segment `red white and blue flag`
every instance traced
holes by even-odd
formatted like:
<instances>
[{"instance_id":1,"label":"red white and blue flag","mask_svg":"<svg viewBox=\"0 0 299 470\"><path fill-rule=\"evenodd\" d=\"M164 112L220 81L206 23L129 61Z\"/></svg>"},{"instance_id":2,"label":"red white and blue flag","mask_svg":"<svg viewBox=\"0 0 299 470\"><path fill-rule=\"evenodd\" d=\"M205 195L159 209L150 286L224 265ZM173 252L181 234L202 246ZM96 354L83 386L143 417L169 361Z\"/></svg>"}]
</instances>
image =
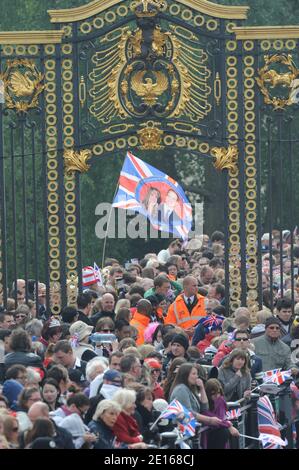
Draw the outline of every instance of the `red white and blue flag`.
<instances>
[{"instance_id":1,"label":"red white and blue flag","mask_svg":"<svg viewBox=\"0 0 299 470\"><path fill-rule=\"evenodd\" d=\"M97 264L94 261L94 273L99 285L102 286L104 285L102 277L101 271Z\"/></svg>"},{"instance_id":2,"label":"red white and blue flag","mask_svg":"<svg viewBox=\"0 0 299 470\"><path fill-rule=\"evenodd\" d=\"M141 213L149 219L155 229L167 232L173 233L178 237L184 240L188 239L188 234L192 225L192 207L181 186L173 179L166 174L136 157L132 153L128 152L120 174L118 191L113 201L112 206L119 209L131 210ZM167 205L167 195L171 192L169 199L175 199L171 211Z\"/></svg>"},{"instance_id":3,"label":"red white and blue flag","mask_svg":"<svg viewBox=\"0 0 299 470\"><path fill-rule=\"evenodd\" d=\"M194 417L192 413L177 400L175 399L170 403L160 416L160 420L161 419L177 420L179 424L179 428L184 436L185 437L191 437L195 435L195 429L197 422Z\"/></svg>"},{"instance_id":4,"label":"red white and blue flag","mask_svg":"<svg viewBox=\"0 0 299 470\"><path fill-rule=\"evenodd\" d=\"M258 429L260 434L260 438L264 449L279 449L286 444L281 438L280 426L276 419L272 404L268 396L266 395L259 398L257 405L258 417Z\"/></svg>"},{"instance_id":5,"label":"red white and blue flag","mask_svg":"<svg viewBox=\"0 0 299 470\"><path fill-rule=\"evenodd\" d=\"M208 332L218 329L220 329L222 328L222 324L224 320L225 317L212 313L212 314L199 320L199 324L201 324L205 329Z\"/></svg>"},{"instance_id":6,"label":"red white and blue flag","mask_svg":"<svg viewBox=\"0 0 299 470\"><path fill-rule=\"evenodd\" d=\"M274 370L270 370L263 373L263 382L266 383L274 383L278 385L280 385L286 381L286 380L291 379L291 375L290 370L286 371L282 371L281 369L272 369Z\"/></svg>"},{"instance_id":7,"label":"red white and blue flag","mask_svg":"<svg viewBox=\"0 0 299 470\"><path fill-rule=\"evenodd\" d=\"M239 418L240 416L241 418L241 412L240 408L236 408L234 409L228 410L226 413L226 419L229 420L234 420Z\"/></svg>"}]
</instances>

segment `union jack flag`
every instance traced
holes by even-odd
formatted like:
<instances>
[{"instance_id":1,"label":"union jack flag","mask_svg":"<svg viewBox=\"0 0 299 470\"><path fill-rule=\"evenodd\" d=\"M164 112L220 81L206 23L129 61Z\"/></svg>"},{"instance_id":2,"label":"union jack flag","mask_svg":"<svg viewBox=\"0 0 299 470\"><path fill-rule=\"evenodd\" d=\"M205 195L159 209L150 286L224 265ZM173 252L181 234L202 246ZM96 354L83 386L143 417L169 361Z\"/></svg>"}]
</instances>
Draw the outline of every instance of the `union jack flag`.
<instances>
[{"instance_id":1,"label":"union jack flag","mask_svg":"<svg viewBox=\"0 0 299 470\"><path fill-rule=\"evenodd\" d=\"M259 398L257 405L258 417L258 428L263 446L264 449L276 449L281 448L282 444L281 435L279 428L279 424L276 419L272 405L269 398L266 394L265 396Z\"/></svg>"},{"instance_id":2,"label":"union jack flag","mask_svg":"<svg viewBox=\"0 0 299 470\"><path fill-rule=\"evenodd\" d=\"M290 371L281 371L281 369L275 369L264 372L263 377L263 382L266 383L272 382L278 385L280 385L286 381L287 380L291 378Z\"/></svg>"},{"instance_id":3,"label":"union jack flag","mask_svg":"<svg viewBox=\"0 0 299 470\"><path fill-rule=\"evenodd\" d=\"M216 330L217 329L221 329L223 321L224 321L224 317L223 317L219 315L215 314L212 313L212 314L199 320L199 323L203 325L204 328L208 331Z\"/></svg>"},{"instance_id":4,"label":"union jack flag","mask_svg":"<svg viewBox=\"0 0 299 470\"><path fill-rule=\"evenodd\" d=\"M189 238L187 237L192 225L192 207L183 190L178 183L166 174L136 157L128 152L120 174L118 191L113 201L112 206L119 209L129 209L142 214L148 218L155 229L173 233L184 240ZM177 197L176 205L171 212L171 216L168 214L169 219L165 220L161 210L165 210L165 198L170 190L174 192ZM151 205L147 204L151 193L155 193L156 202L151 201Z\"/></svg>"},{"instance_id":5,"label":"union jack flag","mask_svg":"<svg viewBox=\"0 0 299 470\"><path fill-rule=\"evenodd\" d=\"M240 408L235 408L237 409L232 409L227 411L226 414L226 419L229 420L234 420L239 418L240 416L241 418L241 412Z\"/></svg>"},{"instance_id":6,"label":"union jack flag","mask_svg":"<svg viewBox=\"0 0 299 470\"><path fill-rule=\"evenodd\" d=\"M194 417L192 413L186 408L176 399L170 403L160 416L160 419L167 419L172 420L176 419L179 423L179 430L183 433L184 437L191 437L195 435L195 429L197 422Z\"/></svg>"},{"instance_id":7,"label":"union jack flag","mask_svg":"<svg viewBox=\"0 0 299 470\"><path fill-rule=\"evenodd\" d=\"M103 286L104 285L103 282L101 271L97 264L94 261L94 273L97 280L100 286Z\"/></svg>"}]
</instances>

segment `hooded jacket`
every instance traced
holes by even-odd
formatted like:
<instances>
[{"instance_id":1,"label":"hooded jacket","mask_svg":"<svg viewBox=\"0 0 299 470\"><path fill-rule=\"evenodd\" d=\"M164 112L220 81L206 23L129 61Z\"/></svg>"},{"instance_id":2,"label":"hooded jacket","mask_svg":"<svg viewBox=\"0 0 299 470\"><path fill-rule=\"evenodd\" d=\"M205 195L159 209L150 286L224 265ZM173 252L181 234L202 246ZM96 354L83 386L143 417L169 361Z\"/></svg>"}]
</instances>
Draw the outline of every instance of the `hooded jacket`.
<instances>
[{"instance_id":1,"label":"hooded jacket","mask_svg":"<svg viewBox=\"0 0 299 470\"><path fill-rule=\"evenodd\" d=\"M22 391L24 387L18 381L13 379L9 379L4 382L3 387L2 393L7 399L9 403L9 408L15 411L19 410L18 409L17 405L18 397Z\"/></svg>"},{"instance_id":2,"label":"hooded jacket","mask_svg":"<svg viewBox=\"0 0 299 470\"><path fill-rule=\"evenodd\" d=\"M223 358L229 354L232 350L231 344L232 344L230 340L225 340L220 346L217 353L214 357L212 361L213 366L218 367Z\"/></svg>"}]
</instances>

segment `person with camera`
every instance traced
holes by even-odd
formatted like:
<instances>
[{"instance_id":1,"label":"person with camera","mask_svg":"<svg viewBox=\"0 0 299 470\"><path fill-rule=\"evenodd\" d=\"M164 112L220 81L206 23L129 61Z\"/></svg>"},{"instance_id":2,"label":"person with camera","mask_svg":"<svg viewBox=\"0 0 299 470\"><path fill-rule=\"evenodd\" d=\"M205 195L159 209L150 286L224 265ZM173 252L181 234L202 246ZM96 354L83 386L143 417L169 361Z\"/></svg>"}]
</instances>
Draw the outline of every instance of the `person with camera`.
<instances>
[{"instance_id":1,"label":"person with camera","mask_svg":"<svg viewBox=\"0 0 299 470\"><path fill-rule=\"evenodd\" d=\"M81 321L77 321L70 326L71 342L76 358L81 359L87 362L97 356L96 351L95 353L93 346L89 342L89 338L94 328Z\"/></svg>"},{"instance_id":2,"label":"person with camera","mask_svg":"<svg viewBox=\"0 0 299 470\"><path fill-rule=\"evenodd\" d=\"M115 325L113 321L110 317L102 317L97 323L96 328L96 332L91 335L89 339L95 346L95 351L98 356L109 358L112 353L118 349L118 341L115 335Z\"/></svg>"}]
</instances>

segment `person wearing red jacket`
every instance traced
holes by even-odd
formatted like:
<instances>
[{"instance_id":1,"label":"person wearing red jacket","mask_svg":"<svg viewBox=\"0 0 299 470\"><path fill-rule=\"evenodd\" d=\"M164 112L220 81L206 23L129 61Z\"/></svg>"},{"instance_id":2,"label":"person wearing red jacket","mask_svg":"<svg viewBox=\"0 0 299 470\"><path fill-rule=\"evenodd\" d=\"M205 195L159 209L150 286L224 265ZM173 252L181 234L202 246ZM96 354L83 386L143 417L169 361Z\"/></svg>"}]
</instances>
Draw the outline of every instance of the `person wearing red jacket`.
<instances>
[{"instance_id":1,"label":"person wearing red jacket","mask_svg":"<svg viewBox=\"0 0 299 470\"><path fill-rule=\"evenodd\" d=\"M154 399L164 399L164 392L161 386L158 381L161 374L162 368L162 366L158 360L154 358L145 358L144 363L145 364L149 367L151 376L151 386L152 392L154 396Z\"/></svg>"},{"instance_id":2,"label":"person wearing red jacket","mask_svg":"<svg viewBox=\"0 0 299 470\"><path fill-rule=\"evenodd\" d=\"M215 337L220 335L222 331L222 323L224 319L225 318L215 315L211 315L206 317L199 321L199 325L200 323L204 329L205 335L204 339L200 341L197 343L197 347L200 351L203 355L204 353L206 348L210 346L212 341Z\"/></svg>"},{"instance_id":3,"label":"person wearing red jacket","mask_svg":"<svg viewBox=\"0 0 299 470\"><path fill-rule=\"evenodd\" d=\"M140 433L137 422L133 415L136 409L136 392L133 390L121 389L114 395L113 400L119 404L122 410L117 419L115 425L114 423L113 431L119 442L123 443L130 444L138 443L143 441L143 437Z\"/></svg>"},{"instance_id":4,"label":"person wearing red jacket","mask_svg":"<svg viewBox=\"0 0 299 470\"><path fill-rule=\"evenodd\" d=\"M232 340L225 340L220 346L218 350L212 361L212 365L216 367L218 367L224 357L225 357L232 351L233 347Z\"/></svg>"}]
</instances>

